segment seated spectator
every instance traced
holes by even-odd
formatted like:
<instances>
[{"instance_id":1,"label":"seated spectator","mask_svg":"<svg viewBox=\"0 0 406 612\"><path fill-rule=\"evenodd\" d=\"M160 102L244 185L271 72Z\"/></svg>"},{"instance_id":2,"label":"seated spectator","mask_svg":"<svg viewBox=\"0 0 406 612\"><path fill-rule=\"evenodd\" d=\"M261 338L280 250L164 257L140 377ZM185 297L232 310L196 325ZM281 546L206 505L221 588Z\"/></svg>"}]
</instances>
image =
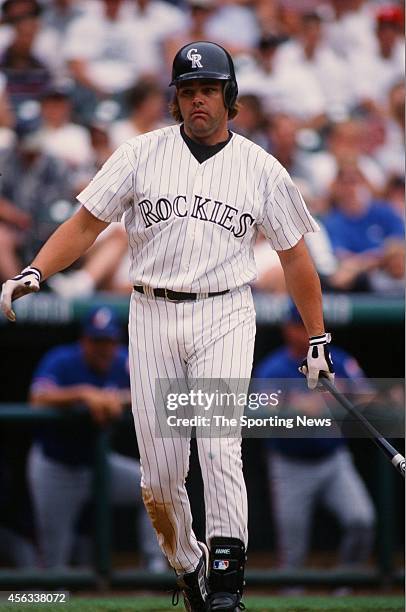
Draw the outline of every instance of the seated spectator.
<instances>
[{"instance_id":1,"label":"seated spectator","mask_svg":"<svg viewBox=\"0 0 406 612\"><path fill-rule=\"evenodd\" d=\"M7 85L5 76L0 71L0 150L13 146L15 142L15 134L14 130L15 120L15 116L11 106L10 100L6 89Z\"/></svg>"},{"instance_id":2,"label":"seated spectator","mask_svg":"<svg viewBox=\"0 0 406 612\"><path fill-rule=\"evenodd\" d=\"M76 83L75 99L76 105L75 109L78 115L82 120L87 121L93 116L95 105L102 99L121 94L133 84L147 68L147 63L142 64L143 60L143 54L141 42L143 35L133 18L126 16L123 11L123 0L100 0L101 10L99 15L86 14L73 20L66 34L64 53L70 72Z\"/></svg>"},{"instance_id":3,"label":"seated spectator","mask_svg":"<svg viewBox=\"0 0 406 612\"><path fill-rule=\"evenodd\" d=\"M371 498L354 465L351 455L343 438L324 437L312 438L271 438L265 444L269 474L269 488L272 498L280 567L286 570L298 569L304 566L309 549L313 518L318 504L327 508L339 522L342 531L339 554L339 564L348 568L366 563L371 552L374 534L375 514ZM285 345L264 358L255 369L254 377L258 379L289 379L290 383L303 376L297 371L301 359L308 346L308 336L297 310L292 306L282 327ZM336 376L356 382L365 376L355 359L340 347L333 346L331 350ZM296 388L291 393L297 407L301 406L314 414L324 408L323 394L305 393L302 397Z\"/></svg>"},{"instance_id":4,"label":"seated spectator","mask_svg":"<svg viewBox=\"0 0 406 612\"><path fill-rule=\"evenodd\" d=\"M63 162L41 152L42 143L38 134L19 132L16 145L0 152L0 278L7 278L12 273L17 274L24 262L29 262L37 251L61 222L71 215L73 204L73 198L71 190L70 172Z\"/></svg>"},{"instance_id":5,"label":"seated spectator","mask_svg":"<svg viewBox=\"0 0 406 612\"><path fill-rule=\"evenodd\" d=\"M41 99L41 123L39 132L41 140L43 152L62 160L74 171L80 171L81 167L87 167L92 161L92 153L89 134L86 128L72 121L72 104L68 90L64 87L53 86L45 92Z\"/></svg>"},{"instance_id":6,"label":"seated spectator","mask_svg":"<svg viewBox=\"0 0 406 612\"><path fill-rule=\"evenodd\" d=\"M35 410L44 405L65 411L75 407L82 407L90 416L94 424L41 425L36 434L35 441L30 453L28 475L35 515L40 549L44 568L69 566L75 539L75 528L85 504L91 500L92 482L92 467L97 428L107 426L122 414L125 406L130 403L130 397L127 347L120 344L121 332L116 315L110 308L101 306L94 309L85 318L80 341L75 344L60 346L49 351L43 358L34 374L29 398ZM138 512L137 518L139 543L145 566L149 571L163 571L167 566L142 502L140 483L141 475L139 462L111 451L108 457L112 502L119 505L137 506Z\"/></svg>"},{"instance_id":7,"label":"seated spectator","mask_svg":"<svg viewBox=\"0 0 406 612\"><path fill-rule=\"evenodd\" d=\"M404 223L386 202L376 201L358 167L350 162L340 167L337 177L332 189L333 210L323 218L337 257L346 265L361 275L379 267L384 262L386 245L389 239L404 239Z\"/></svg>"},{"instance_id":8,"label":"seated spectator","mask_svg":"<svg viewBox=\"0 0 406 612\"><path fill-rule=\"evenodd\" d=\"M372 290L386 296L395 296L404 297L405 279L405 263L406 247L403 240L389 240L385 246L385 249L377 269L372 271L370 277L370 281Z\"/></svg>"},{"instance_id":9,"label":"seated spectator","mask_svg":"<svg viewBox=\"0 0 406 612\"><path fill-rule=\"evenodd\" d=\"M345 59L354 53L372 53L375 47L374 32L374 15L369 2L365 0L330 0L334 13L333 18L327 29L328 41L333 50Z\"/></svg>"},{"instance_id":10,"label":"seated spectator","mask_svg":"<svg viewBox=\"0 0 406 612\"><path fill-rule=\"evenodd\" d=\"M323 167L324 176L322 180L325 185L330 187L331 183L337 178L337 173L341 164L351 160L357 164L371 190L375 195L379 195L385 184L385 176L384 172L373 156L365 153L363 146L368 128L368 123L360 119L350 119L333 124L330 128L327 138L327 154L325 154L326 161Z\"/></svg>"},{"instance_id":11,"label":"seated spectator","mask_svg":"<svg viewBox=\"0 0 406 612\"><path fill-rule=\"evenodd\" d=\"M144 76L153 76L159 80L164 78L163 62L162 55L167 39L172 39L183 32L187 31L187 16L184 10L172 5L164 0L133 0L131 4L131 16L135 19L135 23L138 31L140 64L143 68ZM175 52L168 60L171 66ZM166 87L167 85L166 80L161 83ZM190 38L187 42L194 39Z\"/></svg>"},{"instance_id":12,"label":"seated spectator","mask_svg":"<svg viewBox=\"0 0 406 612\"><path fill-rule=\"evenodd\" d=\"M2 14L3 18L0 27L0 55L10 45L15 37L15 25L27 18L35 17L37 21L38 30L33 42L32 51L33 55L43 63L50 71L54 78L61 77L65 72L65 65L63 57L60 51L60 32L52 26L46 19L46 14L47 8L41 3L36 0L6 0L2 5Z\"/></svg>"},{"instance_id":13,"label":"seated spectator","mask_svg":"<svg viewBox=\"0 0 406 612\"><path fill-rule=\"evenodd\" d=\"M114 293L123 293L129 295L132 290L129 280L128 238L125 230L121 223L114 222L98 237L95 243L88 251L81 262L80 268L56 274L47 281L49 286L56 294L65 299L84 298L91 296L96 290L107 291Z\"/></svg>"},{"instance_id":14,"label":"seated spectator","mask_svg":"<svg viewBox=\"0 0 406 612\"><path fill-rule=\"evenodd\" d=\"M385 118L384 131L385 139L383 144L373 153L376 160L387 175L391 176L395 175L401 178L404 177L405 171L405 102L406 88L403 80L394 84L389 93L387 113Z\"/></svg>"},{"instance_id":15,"label":"seated spectator","mask_svg":"<svg viewBox=\"0 0 406 612\"><path fill-rule=\"evenodd\" d=\"M345 116L350 110L354 104L353 87L348 66L328 45L325 40L325 25L319 13L315 12L306 12L301 15L300 22L300 31L296 40L292 40L281 46L279 54L280 67L286 70L298 65L307 68L316 79L325 98L327 115L334 119Z\"/></svg>"},{"instance_id":16,"label":"seated spectator","mask_svg":"<svg viewBox=\"0 0 406 612\"><path fill-rule=\"evenodd\" d=\"M237 77L241 94L253 94L259 96L263 102L265 112L277 112L291 115L300 121L302 126L319 127L324 124L326 108L325 97L315 77L307 67L295 64L291 66L288 71L284 69L279 60L278 48L287 41L283 37L272 35L261 39L258 44L256 65L253 66L250 62L244 64L238 72Z\"/></svg>"},{"instance_id":17,"label":"seated spectator","mask_svg":"<svg viewBox=\"0 0 406 612\"><path fill-rule=\"evenodd\" d=\"M171 36L166 36L164 42L165 58L168 71L170 72L175 55L180 48L191 41L206 40L212 40L208 33L208 26L210 18L216 7L216 0L187 0L188 18L188 22L185 28Z\"/></svg>"},{"instance_id":18,"label":"seated spectator","mask_svg":"<svg viewBox=\"0 0 406 612\"><path fill-rule=\"evenodd\" d=\"M294 117L281 113L273 113L268 116L266 135L268 139L266 149L282 163L295 180L298 179L306 181L309 190L314 197L321 198L325 196L333 178L333 161L330 155L325 151L308 151L300 146L300 137L302 133L300 129L300 122ZM320 202L317 212L321 212L322 206Z\"/></svg>"},{"instance_id":19,"label":"seated spectator","mask_svg":"<svg viewBox=\"0 0 406 612\"><path fill-rule=\"evenodd\" d=\"M399 6L392 4L378 8L376 18L376 45L373 53L369 52L360 53L356 52L349 54L348 60L351 66L352 77L358 102L369 107L381 107L384 103L387 95L393 84L404 78L405 66L404 21L404 12Z\"/></svg>"},{"instance_id":20,"label":"seated spectator","mask_svg":"<svg viewBox=\"0 0 406 612\"><path fill-rule=\"evenodd\" d=\"M110 130L111 142L114 149L121 145L125 141L136 136L164 126L164 104L165 100L161 87L153 81L142 79L130 90L129 90L126 97L127 107L129 114L127 118L113 123Z\"/></svg>"},{"instance_id":21,"label":"seated spectator","mask_svg":"<svg viewBox=\"0 0 406 612\"><path fill-rule=\"evenodd\" d=\"M42 94L50 84L51 76L50 67L38 55L35 49L35 44L40 28L40 18L41 8L36 0L7 0L2 7L3 17L10 29L11 37L1 51L0 58L0 68L7 79L7 91L14 109L21 112L21 106L24 102L36 100ZM50 55L55 56L55 48Z\"/></svg>"},{"instance_id":22,"label":"seated spectator","mask_svg":"<svg viewBox=\"0 0 406 612\"><path fill-rule=\"evenodd\" d=\"M212 13L208 27L209 40L219 41L234 55L245 51L246 52L257 46L261 34L256 16L254 3L250 2L232 1L219 1L215 2L216 10Z\"/></svg>"},{"instance_id":23,"label":"seated spectator","mask_svg":"<svg viewBox=\"0 0 406 612\"><path fill-rule=\"evenodd\" d=\"M397 176L395 175L389 179L386 185L383 195L384 200L388 203L397 214L403 219L405 218L405 180L404 176Z\"/></svg>"}]
</instances>

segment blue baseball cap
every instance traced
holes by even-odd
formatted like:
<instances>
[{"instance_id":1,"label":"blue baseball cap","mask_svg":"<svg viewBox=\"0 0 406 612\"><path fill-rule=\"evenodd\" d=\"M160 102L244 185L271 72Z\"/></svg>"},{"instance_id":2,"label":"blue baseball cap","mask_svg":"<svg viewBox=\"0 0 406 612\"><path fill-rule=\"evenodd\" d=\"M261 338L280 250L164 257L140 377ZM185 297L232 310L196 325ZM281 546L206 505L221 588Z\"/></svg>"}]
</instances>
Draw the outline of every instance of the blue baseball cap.
<instances>
[{"instance_id":1,"label":"blue baseball cap","mask_svg":"<svg viewBox=\"0 0 406 612\"><path fill-rule=\"evenodd\" d=\"M120 340L121 336L121 327L117 315L113 309L108 306L98 306L91 309L85 317L83 322L82 333L89 338L98 339L104 339Z\"/></svg>"}]
</instances>

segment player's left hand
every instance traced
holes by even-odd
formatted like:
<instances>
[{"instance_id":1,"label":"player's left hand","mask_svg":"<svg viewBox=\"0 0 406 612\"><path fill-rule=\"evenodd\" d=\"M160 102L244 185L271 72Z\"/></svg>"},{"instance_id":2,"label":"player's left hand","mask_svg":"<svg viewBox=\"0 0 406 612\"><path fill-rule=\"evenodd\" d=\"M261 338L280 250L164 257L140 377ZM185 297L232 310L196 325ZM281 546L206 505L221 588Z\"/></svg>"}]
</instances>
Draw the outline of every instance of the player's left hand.
<instances>
[{"instance_id":1,"label":"player's left hand","mask_svg":"<svg viewBox=\"0 0 406 612\"><path fill-rule=\"evenodd\" d=\"M3 284L0 299L0 306L3 313L9 320L13 322L16 320L16 316L11 306L12 301L29 293L34 292L38 292L40 288L41 277L41 273L38 269L31 267L27 267L19 274L13 278L8 280Z\"/></svg>"},{"instance_id":2,"label":"player's left hand","mask_svg":"<svg viewBox=\"0 0 406 612\"><path fill-rule=\"evenodd\" d=\"M311 337L309 341L309 347L306 359L304 360L299 368L299 371L306 376L309 390L310 389L322 388L319 378L323 376L327 377L331 382L334 382L334 369L328 346L331 340L331 334L326 333L319 336Z\"/></svg>"}]
</instances>

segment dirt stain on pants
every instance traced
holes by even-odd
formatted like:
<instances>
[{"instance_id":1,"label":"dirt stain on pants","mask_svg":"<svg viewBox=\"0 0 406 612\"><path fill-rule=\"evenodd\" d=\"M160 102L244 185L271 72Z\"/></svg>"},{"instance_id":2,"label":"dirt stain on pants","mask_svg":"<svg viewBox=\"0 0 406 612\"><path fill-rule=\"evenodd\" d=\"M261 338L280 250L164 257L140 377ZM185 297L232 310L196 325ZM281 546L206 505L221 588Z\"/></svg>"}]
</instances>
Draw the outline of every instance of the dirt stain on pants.
<instances>
[{"instance_id":1,"label":"dirt stain on pants","mask_svg":"<svg viewBox=\"0 0 406 612\"><path fill-rule=\"evenodd\" d=\"M158 502L154 499L152 491L146 487L142 487L142 497L153 526L157 534L158 542L162 550L169 560L175 556L177 547L176 544L176 530L175 532L176 519L171 502Z\"/></svg>"}]
</instances>

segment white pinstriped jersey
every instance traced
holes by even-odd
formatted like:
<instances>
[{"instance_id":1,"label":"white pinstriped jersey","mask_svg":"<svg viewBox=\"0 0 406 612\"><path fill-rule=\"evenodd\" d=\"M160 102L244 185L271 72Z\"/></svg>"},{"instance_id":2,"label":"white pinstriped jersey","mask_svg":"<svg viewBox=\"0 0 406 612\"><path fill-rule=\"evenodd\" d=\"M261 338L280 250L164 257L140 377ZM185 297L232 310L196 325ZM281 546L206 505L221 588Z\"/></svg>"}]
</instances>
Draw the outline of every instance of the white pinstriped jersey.
<instances>
[{"instance_id":1,"label":"white pinstriped jersey","mask_svg":"<svg viewBox=\"0 0 406 612\"><path fill-rule=\"evenodd\" d=\"M117 149L89 184L78 196L78 200L94 215L105 222L119 221L123 214L131 251L130 279L132 284L190 292L214 292L239 287L255 279L256 271L253 249L258 229L263 231L276 251L293 247L304 233L318 231L318 225L311 216L299 192L284 167L271 155L254 143L235 133L227 144L217 153L202 163L198 162L189 149L180 132L180 126L174 125L132 138Z\"/></svg>"}]
</instances>

